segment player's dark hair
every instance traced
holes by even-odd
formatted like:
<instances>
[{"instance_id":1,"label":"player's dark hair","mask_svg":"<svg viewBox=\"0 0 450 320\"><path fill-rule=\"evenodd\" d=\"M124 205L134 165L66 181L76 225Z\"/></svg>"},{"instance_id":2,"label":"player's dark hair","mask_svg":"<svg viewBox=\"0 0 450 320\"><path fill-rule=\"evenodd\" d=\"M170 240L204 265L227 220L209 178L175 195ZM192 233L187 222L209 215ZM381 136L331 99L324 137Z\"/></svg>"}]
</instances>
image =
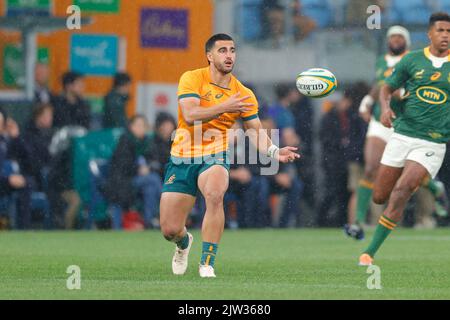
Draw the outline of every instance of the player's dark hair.
<instances>
[{"instance_id":1,"label":"player's dark hair","mask_svg":"<svg viewBox=\"0 0 450 320\"><path fill-rule=\"evenodd\" d=\"M205 52L210 52L214 46L217 41L234 41L232 37L226 34L225 34L219 33L221 34L216 34L209 38L205 45Z\"/></svg>"},{"instance_id":2,"label":"player's dark hair","mask_svg":"<svg viewBox=\"0 0 450 320\"><path fill-rule=\"evenodd\" d=\"M53 108L52 105L48 104L38 104L34 106L32 110L31 118L33 122L36 122L38 118L42 116L45 112L47 110L52 110L53 112Z\"/></svg>"},{"instance_id":3,"label":"player's dark hair","mask_svg":"<svg viewBox=\"0 0 450 320\"><path fill-rule=\"evenodd\" d=\"M142 120L146 123L148 123L148 121L145 115L141 114L136 114L134 115L130 118L128 122L128 126L129 126L133 125L136 121L141 120Z\"/></svg>"},{"instance_id":4,"label":"player's dark hair","mask_svg":"<svg viewBox=\"0 0 450 320\"><path fill-rule=\"evenodd\" d=\"M117 88L128 84L131 83L131 77L126 73L117 73L114 78L113 84L113 88Z\"/></svg>"},{"instance_id":5,"label":"player's dark hair","mask_svg":"<svg viewBox=\"0 0 450 320\"><path fill-rule=\"evenodd\" d=\"M278 99L279 100L283 99L288 96L291 91L294 87L291 85L287 83L280 83L275 86L275 93Z\"/></svg>"},{"instance_id":6,"label":"player's dark hair","mask_svg":"<svg viewBox=\"0 0 450 320\"><path fill-rule=\"evenodd\" d=\"M163 123L167 122L171 122L174 127L176 127L176 122L173 116L170 114L166 112L161 112L157 114L155 122L155 129L159 129L162 125Z\"/></svg>"},{"instance_id":7,"label":"player's dark hair","mask_svg":"<svg viewBox=\"0 0 450 320\"><path fill-rule=\"evenodd\" d=\"M77 80L83 78L83 75L79 74L81 73L73 72L67 72L63 74L62 79L62 84L64 89L69 85L74 83Z\"/></svg>"},{"instance_id":8,"label":"player's dark hair","mask_svg":"<svg viewBox=\"0 0 450 320\"><path fill-rule=\"evenodd\" d=\"M431 15L429 21L429 28L432 28L435 24L437 22L441 21L450 22L450 16L448 13L444 12L436 12Z\"/></svg>"}]
</instances>

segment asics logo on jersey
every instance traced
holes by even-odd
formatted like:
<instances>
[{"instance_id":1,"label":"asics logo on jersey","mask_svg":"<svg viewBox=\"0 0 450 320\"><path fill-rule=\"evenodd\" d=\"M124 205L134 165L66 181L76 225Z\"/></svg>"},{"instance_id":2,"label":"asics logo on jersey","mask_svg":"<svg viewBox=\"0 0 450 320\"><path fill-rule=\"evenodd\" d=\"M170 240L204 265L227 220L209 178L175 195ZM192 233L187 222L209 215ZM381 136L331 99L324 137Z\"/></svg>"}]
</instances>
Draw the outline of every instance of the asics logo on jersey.
<instances>
[{"instance_id":1,"label":"asics logo on jersey","mask_svg":"<svg viewBox=\"0 0 450 320\"><path fill-rule=\"evenodd\" d=\"M434 81L438 80L441 76L442 75L441 72L436 72L431 76L430 80Z\"/></svg>"},{"instance_id":2,"label":"asics logo on jersey","mask_svg":"<svg viewBox=\"0 0 450 320\"><path fill-rule=\"evenodd\" d=\"M422 101L426 103L433 104L444 104L447 100L447 94L443 91L442 90L435 87L428 86L424 86L417 89L416 94L418 98Z\"/></svg>"}]
</instances>

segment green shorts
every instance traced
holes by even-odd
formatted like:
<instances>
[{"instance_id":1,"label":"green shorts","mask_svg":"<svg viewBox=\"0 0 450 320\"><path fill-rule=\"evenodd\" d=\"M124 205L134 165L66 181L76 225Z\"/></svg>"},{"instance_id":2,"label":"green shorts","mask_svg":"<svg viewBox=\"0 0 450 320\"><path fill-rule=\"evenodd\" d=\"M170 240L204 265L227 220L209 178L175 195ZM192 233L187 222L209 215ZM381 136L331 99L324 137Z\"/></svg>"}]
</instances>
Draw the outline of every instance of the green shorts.
<instances>
[{"instance_id":1,"label":"green shorts","mask_svg":"<svg viewBox=\"0 0 450 320\"><path fill-rule=\"evenodd\" d=\"M200 158L180 158L171 156L165 167L165 177L162 192L173 192L189 194L197 197L198 187L197 183L199 175L214 165L222 165L228 172L230 168L228 153L224 152L219 154L207 156Z\"/></svg>"}]
</instances>

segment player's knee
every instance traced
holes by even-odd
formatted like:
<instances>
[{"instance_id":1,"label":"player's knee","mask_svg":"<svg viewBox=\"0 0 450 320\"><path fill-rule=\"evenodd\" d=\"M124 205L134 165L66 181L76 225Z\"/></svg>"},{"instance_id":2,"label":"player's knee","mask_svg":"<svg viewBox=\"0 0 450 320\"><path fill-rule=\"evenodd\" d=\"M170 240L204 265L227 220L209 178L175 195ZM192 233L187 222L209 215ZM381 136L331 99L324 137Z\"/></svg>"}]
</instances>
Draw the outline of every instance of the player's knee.
<instances>
[{"instance_id":1,"label":"player's knee","mask_svg":"<svg viewBox=\"0 0 450 320\"><path fill-rule=\"evenodd\" d=\"M206 192L204 196L205 198L206 204L212 206L219 206L223 205L224 193L220 191L211 190L211 191Z\"/></svg>"},{"instance_id":2,"label":"player's knee","mask_svg":"<svg viewBox=\"0 0 450 320\"><path fill-rule=\"evenodd\" d=\"M374 190L372 199L375 204L381 205L386 203L388 199L388 195L385 194L385 193L375 190Z\"/></svg>"},{"instance_id":3,"label":"player's knee","mask_svg":"<svg viewBox=\"0 0 450 320\"><path fill-rule=\"evenodd\" d=\"M177 238L179 234L183 231L183 228L180 228L182 229L172 226L167 226L161 225L161 231L165 239L169 241L172 241Z\"/></svg>"}]
</instances>

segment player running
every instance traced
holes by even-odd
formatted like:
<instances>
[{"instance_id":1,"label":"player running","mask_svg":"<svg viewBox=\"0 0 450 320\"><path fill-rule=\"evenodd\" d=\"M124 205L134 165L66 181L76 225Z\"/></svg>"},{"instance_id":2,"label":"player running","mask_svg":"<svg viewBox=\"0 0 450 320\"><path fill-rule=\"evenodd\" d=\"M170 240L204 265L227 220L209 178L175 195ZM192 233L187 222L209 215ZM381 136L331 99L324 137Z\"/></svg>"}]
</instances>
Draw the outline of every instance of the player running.
<instances>
[{"instance_id":1,"label":"player running","mask_svg":"<svg viewBox=\"0 0 450 320\"><path fill-rule=\"evenodd\" d=\"M206 43L206 55L209 63L208 67L187 72L182 75L178 86L179 114L178 126L171 150L171 156L166 168L163 190L160 205L160 220L162 233L166 239L176 243L176 248L172 263L173 274L181 275L186 272L188 265L188 256L193 240L192 236L185 228L187 218L194 204L198 190L205 197L206 209L202 226L202 255L199 268L200 277L215 277L214 266L218 247L224 228L224 219L223 197L228 187L229 179L228 141L227 132L240 117L243 121L245 129L255 129L254 142L259 151L281 162L291 162L300 157L294 147L277 148L262 129L258 114L258 102L252 91L245 87L231 74L236 58L234 39L225 34L215 34Z\"/></svg>"},{"instance_id":2,"label":"player running","mask_svg":"<svg viewBox=\"0 0 450 320\"><path fill-rule=\"evenodd\" d=\"M380 123L381 109L380 104L375 99L379 94L379 90L386 80L391 74L396 64L407 54L411 44L410 35L408 30L401 26L393 26L387 31L388 53L377 60L376 67L376 83L369 94L365 96L361 103L359 110L361 117L369 123L364 150L364 154L365 164L363 177L360 181L357 189L356 212L356 217L349 215L349 223L343 227L347 235L358 240L364 239L364 231L362 226L365 222L368 211L371 204L373 190L373 186L384 150L393 132L393 128L387 128ZM430 179L424 179L423 186L428 188L436 200L435 208L438 215L443 216L447 214L446 201L446 194L444 186L442 182ZM399 99L403 90L399 89L393 96L393 106L395 109L395 101Z\"/></svg>"},{"instance_id":3,"label":"player running","mask_svg":"<svg viewBox=\"0 0 450 320\"><path fill-rule=\"evenodd\" d=\"M446 150L446 144L450 139L450 105L448 99L450 92L450 56L448 46L450 39L450 16L446 13L435 13L430 17L428 35L431 43L427 48L409 53L397 64L392 74L380 89L381 119L382 124L389 128L394 126L394 131L385 149L375 183L373 197L375 203L382 204L388 201L387 207L380 219L372 240L369 246L360 257L359 264L366 266L372 264L374 255L390 233L402 219L406 203L426 178L436 176L443 162ZM402 103L403 107L395 111L390 107L390 100L394 92L401 87L405 88L406 92Z\"/></svg>"}]
</instances>

